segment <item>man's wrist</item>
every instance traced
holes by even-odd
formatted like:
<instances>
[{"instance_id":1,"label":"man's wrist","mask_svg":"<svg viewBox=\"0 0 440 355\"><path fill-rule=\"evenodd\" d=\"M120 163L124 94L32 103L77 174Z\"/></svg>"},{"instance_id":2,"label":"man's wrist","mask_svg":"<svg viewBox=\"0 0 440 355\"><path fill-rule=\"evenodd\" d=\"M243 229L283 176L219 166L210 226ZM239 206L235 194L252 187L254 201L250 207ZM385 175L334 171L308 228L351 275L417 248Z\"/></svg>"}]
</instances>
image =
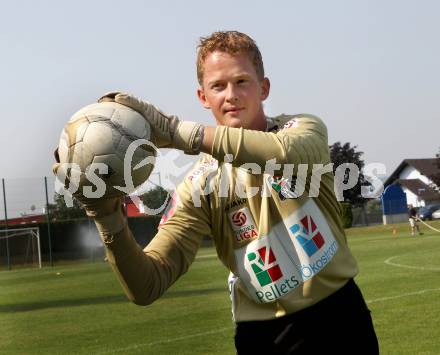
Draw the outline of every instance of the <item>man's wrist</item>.
<instances>
[{"instance_id":1,"label":"man's wrist","mask_svg":"<svg viewBox=\"0 0 440 355\"><path fill-rule=\"evenodd\" d=\"M206 126L205 125L204 130L201 146L200 147L200 151L208 154L212 155L212 151L214 142L215 133L216 131L216 127Z\"/></svg>"},{"instance_id":2,"label":"man's wrist","mask_svg":"<svg viewBox=\"0 0 440 355\"><path fill-rule=\"evenodd\" d=\"M191 143L191 148L195 155L196 154L200 153L200 150L203 142L204 134L205 127L203 125L199 125L195 130L194 132L194 136Z\"/></svg>"},{"instance_id":3,"label":"man's wrist","mask_svg":"<svg viewBox=\"0 0 440 355\"><path fill-rule=\"evenodd\" d=\"M126 224L127 224L127 220L125 216L122 212L123 211L119 209L108 216L94 218L95 224L102 239L105 244L110 244L113 240L113 236L123 230Z\"/></svg>"},{"instance_id":4,"label":"man's wrist","mask_svg":"<svg viewBox=\"0 0 440 355\"><path fill-rule=\"evenodd\" d=\"M123 209L122 201L123 202L122 197L111 198L105 199L99 198L83 200L81 203L85 209L88 216L94 219L104 217L110 215L119 210Z\"/></svg>"},{"instance_id":5,"label":"man's wrist","mask_svg":"<svg viewBox=\"0 0 440 355\"><path fill-rule=\"evenodd\" d=\"M188 121L177 121L176 127L170 126L173 128L172 133L172 145L176 148L182 150L187 154L198 154L202 145L204 134L204 126L199 123Z\"/></svg>"}]
</instances>

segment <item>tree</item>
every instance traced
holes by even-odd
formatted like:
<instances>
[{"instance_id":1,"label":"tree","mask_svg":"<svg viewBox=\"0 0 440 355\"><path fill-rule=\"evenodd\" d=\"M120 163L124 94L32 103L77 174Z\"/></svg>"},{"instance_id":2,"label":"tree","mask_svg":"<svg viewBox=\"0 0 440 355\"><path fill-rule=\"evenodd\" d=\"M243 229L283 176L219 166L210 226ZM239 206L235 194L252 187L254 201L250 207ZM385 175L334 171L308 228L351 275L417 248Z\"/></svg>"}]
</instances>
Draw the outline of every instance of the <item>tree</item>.
<instances>
[{"instance_id":1,"label":"tree","mask_svg":"<svg viewBox=\"0 0 440 355\"><path fill-rule=\"evenodd\" d=\"M54 204L49 204L48 208L51 219L58 220L66 220L86 217L85 211L79 202L73 197L73 207L67 207L63 196L59 194L55 193L54 198Z\"/></svg>"},{"instance_id":2,"label":"tree","mask_svg":"<svg viewBox=\"0 0 440 355\"><path fill-rule=\"evenodd\" d=\"M343 191L344 202L348 202L353 206L363 206L366 200L361 194L361 186L372 186L365 178L362 172L364 166L364 162L361 158L364 153L356 150L358 146L353 146L348 142L342 145L339 141L328 147L330 150L330 157L333 164L333 173L335 173L337 168L342 164L347 163L353 163L359 168L359 174L358 183L353 188ZM349 180L349 170L346 169L344 177L344 184Z\"/></svg>"},{"instance_id":3,"label":"tree","mask_svg":"<svg viewBox=\"0 0 440 355\"><path fill-rule=\"evenodd\" d=\"M346 228L350 228L352 227L353 219L353 215L351 206L349 203L343 202L342 204L341 202L342 215L342 219L343 227Z\"/></svg>"},{"instance_id":4,"label":"tree","mask_svg":"<svg viewBox=\"0 0 440 355\"><path fill-rule=\"evenodd\" d=\"M440 191L440 149L439 147L439 151L436 155L436 165L438 169L437 172L427 177L437 186L432 186L435 190Z\"/></svg>"},{"instance_id":5,"label":"tree","mask_svg":"<svg viewBox=\"0 0 440 355\"><path fill-rule=\"evenodd\" d=\"M144 205L148 207L150 209L157 209L161 207L167 199L169 195L169 192L160 186L155 186L155 187L149 190L145 193L142 196L142 200Z\"/></svg>"}]
</instances>

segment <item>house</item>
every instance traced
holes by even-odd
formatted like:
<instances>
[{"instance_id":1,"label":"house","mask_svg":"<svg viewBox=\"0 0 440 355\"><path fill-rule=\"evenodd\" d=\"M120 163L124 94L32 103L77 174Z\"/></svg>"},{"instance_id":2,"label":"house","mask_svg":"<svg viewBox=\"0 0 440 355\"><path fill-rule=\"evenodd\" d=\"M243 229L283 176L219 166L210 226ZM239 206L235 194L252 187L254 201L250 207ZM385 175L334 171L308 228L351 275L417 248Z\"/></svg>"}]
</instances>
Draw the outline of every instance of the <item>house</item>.
<instances>
[{"instance_id":1,"label":"house","mask_svg":"<svg viewBox=\"0 0 440 355\"><path fill-rule=\"evenodd\" d=\"M417 207L428 205L435 202L440 202L440 187L435 184L432 179L432 175L440 174L440 158L428 158L424 159L407 159L403 160L393 173L388 177L384 184L386 186L393 184L398 184L401 186L407 197L407 203Z\"/></svg>"}]
</instances>

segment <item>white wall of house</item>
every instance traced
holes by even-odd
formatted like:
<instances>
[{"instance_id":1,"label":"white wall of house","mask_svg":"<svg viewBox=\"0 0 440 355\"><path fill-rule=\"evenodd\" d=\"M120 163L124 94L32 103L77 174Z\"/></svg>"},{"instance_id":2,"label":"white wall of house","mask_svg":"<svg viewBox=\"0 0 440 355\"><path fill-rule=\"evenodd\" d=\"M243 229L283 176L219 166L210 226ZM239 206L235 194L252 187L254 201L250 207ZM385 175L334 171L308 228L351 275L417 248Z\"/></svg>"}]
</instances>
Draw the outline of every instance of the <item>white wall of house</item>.
<instances>
[{"instance_id":1,"label":"white wall of house","mask_svg":"<svg viewBox=\"0 0 440 355\"><path fill-rule=\"evenodd\" d=\"M414 207L421 207L425 206L425 202L424 200L420 200L417 195L416 195L411 191L405 187L401 186L403 191L406 195L407 199L407 203L408 205L412 205Z\"/></svg>"},{"instance_id":2,"label":"white wall of house","mask_svg":"<svg viewBox=\"0 0 440 355\"><path fill-rule=\"evenodd\" d=\"M406 166L399 175L399 179L405 180L412 179L419 179L426 184L429 185L433 183L429 178L419 172L418 170L411 166Z\"/></svg>"}]
</instances>

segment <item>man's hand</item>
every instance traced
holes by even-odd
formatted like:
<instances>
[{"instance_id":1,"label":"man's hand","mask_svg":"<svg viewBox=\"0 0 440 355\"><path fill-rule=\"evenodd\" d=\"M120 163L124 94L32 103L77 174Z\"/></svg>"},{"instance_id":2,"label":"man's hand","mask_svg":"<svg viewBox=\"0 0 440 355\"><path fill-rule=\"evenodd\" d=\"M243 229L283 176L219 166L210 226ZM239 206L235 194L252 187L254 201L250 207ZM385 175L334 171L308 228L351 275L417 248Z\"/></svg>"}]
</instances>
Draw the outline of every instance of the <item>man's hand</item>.
<instances>
[{"instance_id":1,"label":"man's hand","mask_svg":"<svg viewBox=\"0 0 440 355\"><path fill-rule=\"evenodd\" d=\"M83 189L84 185L90 185L90 182L81 177L77 191L73 193L73 197L79 201L84 208L88 216L94 218L96 224L98 229L101 234L114 234L121 230L125 224L125 219L122 210L122 196L111 195L105 195L100 198L89 198L83 195ZM57 149L55 152L55 158L56 162L52 168L53 172L66 187L70 185L69 175L64 171L62 171L63 167L59 160Z\"/></svg>"},{"instance_id":2,"label":"man's hand","mask_svg":"<svg viewBox=\"0 0 440 355\"><path fill-rule=\"evenodd\" d=\"M204 128L201 124L193 122L179 120L176 116L171 116L167 115L153 105L136 97L126 93L112 92L101 97L98 102L107 101L114 101L120 104L130 107L138 112L151 124L157 145L163 148L174 148L182 150L187 154L198 154L203 141Z\"/></svg>"}]
</instances>

